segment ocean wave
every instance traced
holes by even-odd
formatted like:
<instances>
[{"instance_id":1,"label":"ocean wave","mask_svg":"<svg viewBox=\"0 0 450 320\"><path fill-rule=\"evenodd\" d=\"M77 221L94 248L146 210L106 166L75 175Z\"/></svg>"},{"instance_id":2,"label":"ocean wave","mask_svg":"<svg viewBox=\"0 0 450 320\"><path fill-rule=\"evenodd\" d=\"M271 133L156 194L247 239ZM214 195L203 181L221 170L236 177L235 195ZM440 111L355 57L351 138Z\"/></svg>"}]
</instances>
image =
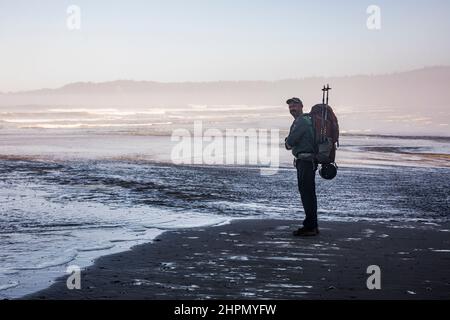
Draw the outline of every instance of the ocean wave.
<instances>
[{"instance_id":1,"label":"ocean wave","mask_svg":"<svg viewBox=\"0 0 450 320\"><path fill-rule=\"evenodd\" d=\"M80 252L97 251L106 250L114 248L114 245L103 245L99 246L90 247L82 248L78 248L77 251Z\"/></svg>"},{"instance_id":2,"label":"ocean wave","mask_svg":"<svg viewBox=\"0 0 450 320\"><path fill-rule=\"evenodd\" d=\"M85 108L55 108L46 110L50 113L82 113L94 115L114 115L119 116L142 115L163 115L167 112L163 109L146 110L128 111L122 111L118 109L114 108L89 108L91 109Z\"/></svg>"},{"instance_id":3,"label":"ocean wave","mask_svg":"<svg viewBox=\"0 0 450 320\"><path fill-rule=\"evenodd\" d=\"M66 124L52 124L46 123L48 124L22 125L18 128L26 128L30 129L34 128L45 129L65 129L86 128L116 128L139 127L148 127L162 125L169 125L173 122L162 122L140 123L95 123L97 124L78 122L80 123Z\"/></svg>"},{"instance_id":4,"label":"ocean wave","mask_svg":"<svg viewBox=\"0 0 450 320\"><path fill-rule=\"evenodd\" d=\"M65 257L57 258L57 259L42 263L35 266L32 266L16 267L12 269L19 271L34 270L36 270L45 269L58 266L65 265L77 258L78 253L76 252L73 253Z\"/></svg>"},{"instance_id":5,"label":"ocean wave","mask_svg":"<svg viewBox=\"0 0 450 320\"><path fill-rule=\"evenodd\" d=\"M8 290L9 289L14 288L20 285L20 282L18 281L12 281L5 284L1 284L0 282L0 291Z\"/></svg>"}]
</instances>

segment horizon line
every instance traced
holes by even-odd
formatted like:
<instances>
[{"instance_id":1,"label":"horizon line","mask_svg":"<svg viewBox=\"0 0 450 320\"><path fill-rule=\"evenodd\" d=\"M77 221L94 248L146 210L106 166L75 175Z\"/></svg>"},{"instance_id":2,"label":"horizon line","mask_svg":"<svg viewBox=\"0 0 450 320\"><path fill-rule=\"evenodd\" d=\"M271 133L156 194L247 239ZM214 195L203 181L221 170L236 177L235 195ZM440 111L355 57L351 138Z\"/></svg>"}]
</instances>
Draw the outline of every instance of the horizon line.
<instances>
[{"instance_id":1,"label":"horizon line","mask_svg":"<svg viewBox=\"0 0 450 320\"><path fill-rule=\"evenodd\" d=\"M425 66L401 71L397 71L367 74L359 73L346 75L332 76L309 76L297 78L282 78L275 80L256 79L238 80L216 80L192 81L188 80L184 81L169 81L147 80L125 79L117 79L101 81L95 81L83 80L70 82L56 87L44 87L40 88L11 91L0 91L0 95L11 94L19 94L49 90L59 90L71 85L80 84L102 84L118 82L142 82L162 84L204 84L221 83L226 82L230 83L235 82L263 82L270 83L286 81L301 81L315 79L330 79L354 77L367 77L388 76L397 74L421 71L428 69L450 68L450 65L433 65L431 66Z\"/></svg>"}]
</instances>

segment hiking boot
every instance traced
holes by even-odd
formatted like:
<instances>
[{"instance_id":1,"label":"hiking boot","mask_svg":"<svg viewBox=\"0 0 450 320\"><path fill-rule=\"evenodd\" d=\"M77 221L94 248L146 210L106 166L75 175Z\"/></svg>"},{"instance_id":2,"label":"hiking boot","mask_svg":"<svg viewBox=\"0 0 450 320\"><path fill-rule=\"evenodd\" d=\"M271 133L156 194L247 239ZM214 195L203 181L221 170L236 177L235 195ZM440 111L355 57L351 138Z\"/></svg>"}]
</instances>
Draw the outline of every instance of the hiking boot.
<instances>
[{"instance_id":1,"label":"hiking boot","mask_svg":"<svg viewBox=\"0 0 450 320\"><path fill-rule=\"evenodd\" d=\"M319 234L319 229L317 228L311 229L307 229L303 227L293 232L294 237L295 236L315 236Z\"/></svg>"}]
</instances>

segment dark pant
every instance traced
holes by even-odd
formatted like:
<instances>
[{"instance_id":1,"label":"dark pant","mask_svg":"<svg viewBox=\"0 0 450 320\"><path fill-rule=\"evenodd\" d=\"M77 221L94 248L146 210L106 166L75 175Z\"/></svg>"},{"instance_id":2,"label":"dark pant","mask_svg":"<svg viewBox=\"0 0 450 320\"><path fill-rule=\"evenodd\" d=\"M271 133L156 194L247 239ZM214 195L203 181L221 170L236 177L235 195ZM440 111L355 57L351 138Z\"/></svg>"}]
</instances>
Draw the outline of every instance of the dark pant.
<instances>
[{"instance_id":1,"label":"dark pant","mask_svg":"<svg viewBox=\"0 0 450 320\"><path fill-rule=\"evenodd\" d=\"M301 197L301 199L306 216L303 222L303 226L307 229L317 228L318 224L317 219L317 200L315 188L315 176L317 165L311 161L297 160L296 162L298 185L299 190Z\"/></svg>"}]
</instances>

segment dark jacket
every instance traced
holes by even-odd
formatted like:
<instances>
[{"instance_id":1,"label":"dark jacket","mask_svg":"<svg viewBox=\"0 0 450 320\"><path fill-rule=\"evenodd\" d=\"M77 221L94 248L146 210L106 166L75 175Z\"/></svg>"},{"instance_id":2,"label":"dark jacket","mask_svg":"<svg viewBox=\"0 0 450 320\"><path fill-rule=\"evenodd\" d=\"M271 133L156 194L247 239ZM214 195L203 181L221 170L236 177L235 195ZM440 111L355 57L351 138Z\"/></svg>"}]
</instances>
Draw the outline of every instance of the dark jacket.
<instances>
[{"instance_id":1,"label":"dark jacket","mask_svg":"<svg viewBox=\"0 0 450 320\"><path fill-rule=\"evenodd\" d=\"M307 114L303 114L295 119L291 126L289 135L286 139L286 148L292 149L292 154L297 158L304 158L306 159L314 154L314 136L312 122L311 117Z\"/></svg>"}]
</instances>

